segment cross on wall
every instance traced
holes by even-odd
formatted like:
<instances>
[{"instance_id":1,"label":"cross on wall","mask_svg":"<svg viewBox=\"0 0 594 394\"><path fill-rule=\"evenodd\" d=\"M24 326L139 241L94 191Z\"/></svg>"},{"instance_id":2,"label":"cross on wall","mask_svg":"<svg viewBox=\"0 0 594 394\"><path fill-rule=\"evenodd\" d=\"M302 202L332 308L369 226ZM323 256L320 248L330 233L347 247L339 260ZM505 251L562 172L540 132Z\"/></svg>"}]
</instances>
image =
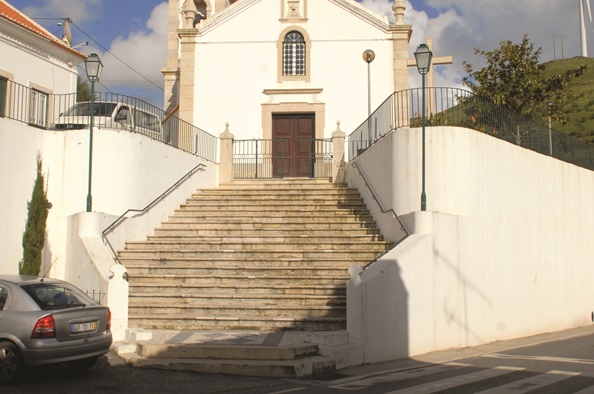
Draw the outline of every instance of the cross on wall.
<instances>
[{"instance_id":1,"label":"cross on wall","mask_svg":"<svg viewBox=\"0 0 594 394\"><path fill-rule=\"evenodd\" d=\"M453 62L453 56L433 56L430 69L427 74L427 83L426 87L428 91L428 100L427 111L429 115L430 115L436 112L435 109L436 105L435 101L433 88L435 87L434 80L434 66L452 64ZM407 60L407 66L412 67L417 67L416 59L412 58ZM433 41L431 37L426 40L427 47L433 52Z\"/></svg>"}]
</instances>

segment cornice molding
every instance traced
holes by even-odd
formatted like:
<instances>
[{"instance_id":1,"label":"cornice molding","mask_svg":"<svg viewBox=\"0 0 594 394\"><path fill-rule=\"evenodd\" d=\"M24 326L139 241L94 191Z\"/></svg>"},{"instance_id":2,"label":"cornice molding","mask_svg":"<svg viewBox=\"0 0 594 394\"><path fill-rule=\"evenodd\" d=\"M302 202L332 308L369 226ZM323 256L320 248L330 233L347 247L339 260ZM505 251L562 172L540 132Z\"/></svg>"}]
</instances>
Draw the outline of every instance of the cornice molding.
<instances>
[{"instance_id":1,"label":"cornice molding","mask_svg":"<svg viewBox=\"0 0 594 394\"><path fill-rule=\"evenodd\" d=\"M282 95L303 94L319 94L324 90L321 88L299 88L297 89L266 89L262 92L267 95Z\"/></svg>"},{"instance_id":2,"label":"cornice molding","mask_svg":"<svg viewBox=\"0 0 594 394\"><path fill-rule=\"evenodd\" d=\"M197 32L199 37L200 36L207 33L230 20L235 16L243 12L244 10L249 8L262 1L263 0L243 0L237 2L226 8L219 13L214 15L211 19L206 19L203 27L202 22L198 26Z\"/></svg>"}]
</instances>

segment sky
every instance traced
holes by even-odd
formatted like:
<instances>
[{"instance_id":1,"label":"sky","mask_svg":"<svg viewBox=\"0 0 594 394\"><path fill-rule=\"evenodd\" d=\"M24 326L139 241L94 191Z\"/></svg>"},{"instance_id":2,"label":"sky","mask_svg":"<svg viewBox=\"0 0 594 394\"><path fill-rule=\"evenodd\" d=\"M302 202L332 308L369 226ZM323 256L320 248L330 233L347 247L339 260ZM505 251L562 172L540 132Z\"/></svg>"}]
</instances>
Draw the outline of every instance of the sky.
<instances>
[{"instance_id":1,"label":"sky","mask_svg":"<svg viewBox=\"0 0 594 394\"><path fill-rule=\"evenodd\" d=\"M579 2L591 0L406 0L405 23L414 25L408 53L412 57L417 45L432 37L434 56L453 56L454 64L435 66L435 86L460 87L464 72L462 62L467 60L475 69L484 66L483 58L474 54L474 49L493 50L505 39L519 44L526 33L535 46L542 48L541 61L580 56ZM161 106L163 79L160 70L166 65L167 1L158 0L7 0L15 7L44 26L60 38L64 29L56 24L63 18L69 17L73 20L72 32L74 45L89 41L89 45L76 48L82 53L98 53L105 67L98 89L138 97ZM392 0L357 0L363 5L393 21ZM588 19L586 24L589 42L589 54L594 55L594 24ZM421 80L416 70L411 69L411 87L419 86ZM80 75L85 76L84 70L80 69Z\"/></svg>"}]
</instances>

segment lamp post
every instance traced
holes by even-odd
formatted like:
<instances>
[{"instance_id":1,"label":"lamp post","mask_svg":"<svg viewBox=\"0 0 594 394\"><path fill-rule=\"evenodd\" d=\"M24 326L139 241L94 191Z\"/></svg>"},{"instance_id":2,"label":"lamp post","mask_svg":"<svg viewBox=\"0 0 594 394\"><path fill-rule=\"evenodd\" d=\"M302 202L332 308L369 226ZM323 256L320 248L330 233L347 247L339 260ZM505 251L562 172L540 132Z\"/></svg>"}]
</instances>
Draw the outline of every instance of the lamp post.
<instances>
[{"instance_id":1,"label":"lamp post","mask_svg":"<svg viewBox=\"0 0 594 394\"><path fill-rule=\"evenodd\" d=\"M369 145L371 145L371 118L370 120L371 114L371 83L370 68L370 64L375 58L375 54L373 50L368 49L364 51L363 56L364 61L368 64L368 129Z\"/></svg>"},{"instance_id":2,"label":"lamp post","mask_svg":"<svg viewBox=\"0 0 594 394\"><path fill-rule=\"evenodd\" d=\"M426 211L425 173L426 164L425 161L425 139L426 117L426 94L425 90L426 80L426 75L429 71L431 67L432 53L428 46L424 43L419 45L415 53L414 53L419 73L422 75L422 182L421 205L421 211Z\"/></svg>"},{"instance_id":3,"label":"lamp post","mask_svg":"<svg viewBox=\"0 0 594 394\"><path fill-rule=\"evenodd\" d=\"M88 190L86 206L86 212L92 212L92 196L91 192L92 186L92 163L93 141L94 108L95 101L94 90L94 83L99 81L103 65L97 54L93 53L89 55L85 61L85 69L87 77L91 84L90 120L89 133L89 155L88 178Z\"/></svg>"}]
</instances>

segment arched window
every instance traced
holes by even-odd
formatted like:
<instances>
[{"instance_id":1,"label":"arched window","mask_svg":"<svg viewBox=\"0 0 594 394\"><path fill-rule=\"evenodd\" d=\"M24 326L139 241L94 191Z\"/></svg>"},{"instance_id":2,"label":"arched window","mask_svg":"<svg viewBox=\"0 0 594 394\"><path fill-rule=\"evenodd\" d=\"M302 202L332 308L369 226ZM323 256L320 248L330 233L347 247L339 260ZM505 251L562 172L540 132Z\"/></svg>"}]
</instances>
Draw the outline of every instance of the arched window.
<instances>
[{"instance_id":1,"label":"arched window","mask_svg":"<svg viewBox=\"0 0 594 394\"><path fill-rule=\"evenodd\" d=\"M293 30L286 34L283 43L283 75L287 76L306 75L306 47L304 37L300 32Z\"/></svg>"}]
</instances>

